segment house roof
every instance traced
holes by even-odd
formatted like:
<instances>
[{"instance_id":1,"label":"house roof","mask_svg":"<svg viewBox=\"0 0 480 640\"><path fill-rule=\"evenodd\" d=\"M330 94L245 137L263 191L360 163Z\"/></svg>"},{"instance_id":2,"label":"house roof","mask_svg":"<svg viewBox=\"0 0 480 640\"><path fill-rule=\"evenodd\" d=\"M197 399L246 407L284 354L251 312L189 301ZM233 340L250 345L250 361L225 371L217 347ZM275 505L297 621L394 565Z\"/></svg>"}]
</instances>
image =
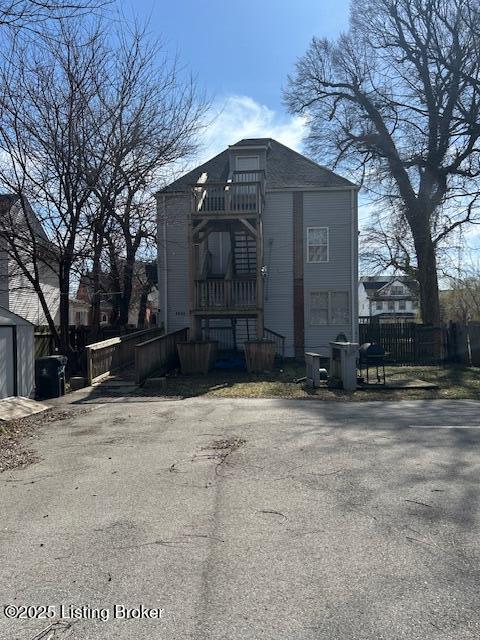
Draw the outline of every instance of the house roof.
<instances>
[{"instance_id":1,"label":"house roof","mask_svg":"<svg viewBox=\"0 0 480 640\"><path fill-rule=\"evenodd\" d=\"M21 206L20 197L18 194L0 194L0 217L9 215L4 231L17 230L22 228L26 221L28 222L28 233L34 234L38 240L49 241L40 221L35 214L30 204L26 198L22 198L24 207ZM19 206L12 207L18 202Z\"/></svg>"},{"instance_id":2,"label":"house roof","mask_svg":"<svg viewBox=\"0 0 480 640\"><path fill-rule=\"evenodd\" d=\"M388 285L397 282L404 284L410 291L411 295L418 295L418 283L413 279L407 276L382 276L374 277L370 276L360 277L360 281L363 285L368 297L378 297L377 294L381 295L381 290Z\"/></svg>"},{"instance_id":3,"label":"house roof","mask_svg":"<svg viewBox=\"0 0 480 640\"><path fill-rule=\"evenodd\" d=\"M267 150L266 183L269 189L308 187L343 187L348 188L357 187L353 183L338 175L329 169L318 164L297 152L271 138L242 139L231 147L265 146ZM202 174L206 173L208 181L217 182L226 182L229 176L230 165L229 161L230 153L228 148L216 156L181 177L163 189L159 193L179 192L187 191L192 184L196 183Z\"/></svg>"},{"instance_id":4,"label":"house roof","mask_svg":"<svg viewBox=\"0 0 480 640\"><path fill-rule=\"evenodd\" d=\"M5 324L4 320L5 321L10 321L17 325L28 325L35 326L30 321L19 315L0 305L0 325Z\"/></svg>"}]
</instances>

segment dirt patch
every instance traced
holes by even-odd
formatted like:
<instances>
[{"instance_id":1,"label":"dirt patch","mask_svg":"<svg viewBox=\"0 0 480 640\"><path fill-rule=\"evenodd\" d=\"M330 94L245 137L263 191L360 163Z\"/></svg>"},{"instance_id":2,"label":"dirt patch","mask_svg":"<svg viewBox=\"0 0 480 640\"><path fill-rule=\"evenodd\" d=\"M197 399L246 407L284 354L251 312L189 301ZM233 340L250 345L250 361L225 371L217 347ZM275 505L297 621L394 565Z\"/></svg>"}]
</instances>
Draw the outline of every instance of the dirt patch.
<instances>
[{"instance_id":1,"label":"dirt patch","mask_svg":"<svg viewBox=\"0 0 480 640\"><path fill-rule=\"evenodd\" d=\"M215 461L217 468L225 462L228 456L246 443L244 439L236 437L231 437L227 439L215 440L208 445L202 448L202 451L207 451L209 452L206 457Z\"/></svg>"},{"instance_id":2,"label":"dirt patch","mask_svg":"<svg viewBox=\"0 0 480 640\"><path fill-rule=\"evenodd\" d=\"M23 418L6 422L0 422L0 473L12 469L23 468L40 460L35 451L30 448L38 436L39 428L49 423L74 417L93 410L93 408L81 409L67 409L53 408L46 411Z\"/></svg>"}]
</instances>

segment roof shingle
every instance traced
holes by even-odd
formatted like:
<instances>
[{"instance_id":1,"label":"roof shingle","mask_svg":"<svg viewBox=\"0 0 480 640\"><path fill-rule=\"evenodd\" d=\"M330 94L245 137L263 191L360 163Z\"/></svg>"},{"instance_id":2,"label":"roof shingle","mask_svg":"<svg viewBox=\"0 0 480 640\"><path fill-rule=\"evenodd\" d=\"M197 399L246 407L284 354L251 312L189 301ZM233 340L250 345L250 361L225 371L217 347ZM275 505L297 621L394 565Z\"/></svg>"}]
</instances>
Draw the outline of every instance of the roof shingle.
<instances>
[{"instance_id":1,"label":"roof shingle","mask_svg":"<svg viewBox=\"0 0 480 640\"><path fill-rule=\"evenodd\" d=\"M267 146L266 185L267 189L310 187L314 188L323 187L342 187L349 188L356 187L353 183L335 173L329 169L320 165L273 139L267 138L240 139L233 147L242 146ZM207 173L208 181L217 182L224 182L228 179L229 171L229 150L227 149L218 155L184 175L160 191L162 193L187 191L190 185L195 184L203 173Z\"/></svg>"}]
</instances>

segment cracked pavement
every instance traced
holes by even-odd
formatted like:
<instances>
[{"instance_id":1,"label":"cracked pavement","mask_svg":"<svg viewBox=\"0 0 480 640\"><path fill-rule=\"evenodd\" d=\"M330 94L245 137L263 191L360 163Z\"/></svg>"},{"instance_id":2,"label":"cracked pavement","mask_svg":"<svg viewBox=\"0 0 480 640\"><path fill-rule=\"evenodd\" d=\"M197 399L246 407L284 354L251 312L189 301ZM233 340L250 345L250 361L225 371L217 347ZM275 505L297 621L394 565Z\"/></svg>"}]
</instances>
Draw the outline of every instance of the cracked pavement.
<instances>
[{"instance_id":1,"label":"cracked pavement","mask_svg":"<svg viewBox=\"0 0 480 640\"><path fill-rule=\"evenodd\" d=\"M479 544L480 429L421 429L409 425L480 425L480 403L473 401L438 401L335 403L309 401L192 399L175 402L152 398L121 397L92 403L92 411L43 426L34 446L41 462L1 475L0 588L2 605L85 605L112 610L115 604L163 608L161 620L81 620L45 631L45 636L78 640L223 639L361 640L368 639L476 640L480 635ZM8 620L0 611L0 639L29 640L49 626L53 620Z\"/></svg>"}]
</instances>

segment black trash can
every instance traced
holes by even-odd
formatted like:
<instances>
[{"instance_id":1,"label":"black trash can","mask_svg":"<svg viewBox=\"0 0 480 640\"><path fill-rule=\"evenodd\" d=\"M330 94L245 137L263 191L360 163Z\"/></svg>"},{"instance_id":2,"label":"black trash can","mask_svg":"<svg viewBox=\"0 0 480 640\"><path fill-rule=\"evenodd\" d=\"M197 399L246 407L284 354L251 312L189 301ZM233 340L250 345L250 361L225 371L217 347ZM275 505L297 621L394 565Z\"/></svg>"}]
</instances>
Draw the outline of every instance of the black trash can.
<instances>
[{"instance_id":1,"label":"black trash can","mask_svg":"<svg viewBox=\"0 0 480 640\"><path fill-rule=\"evenodd\" d=\"M45 399L59 397L65 395L65 367L68 359L64 356L56 355L40 358L35 361L35 375L36 397L40 399Z\"/></svg>"}]
</instances>

